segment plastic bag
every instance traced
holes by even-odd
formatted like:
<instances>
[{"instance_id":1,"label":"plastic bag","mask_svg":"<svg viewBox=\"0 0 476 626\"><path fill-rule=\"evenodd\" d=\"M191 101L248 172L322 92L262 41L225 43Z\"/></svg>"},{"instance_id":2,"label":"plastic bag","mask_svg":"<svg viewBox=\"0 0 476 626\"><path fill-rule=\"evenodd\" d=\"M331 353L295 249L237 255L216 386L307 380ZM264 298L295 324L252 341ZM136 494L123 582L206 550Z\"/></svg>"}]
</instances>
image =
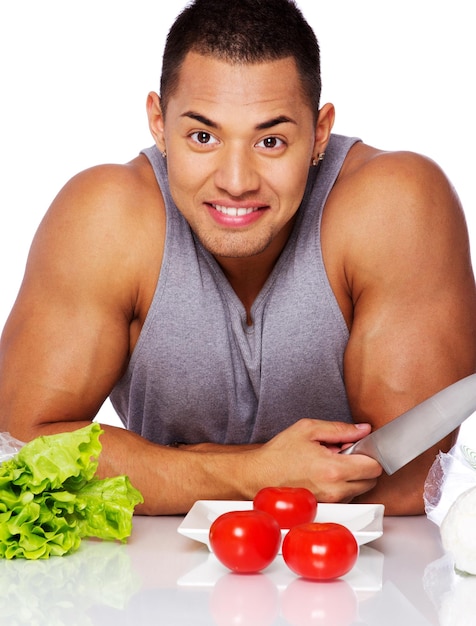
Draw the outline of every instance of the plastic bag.
<instances>
[{"instance_id":1,"label":"plastic bag","mask_svg":"<svg viewBox=\"0 0 476 626\"><path fill-rule=\"evenodd\" d=\"M25 444L13 437L8 433L0 433L0 464L14 457L17 453Z\"/></svg>"},{"instance_id":2,"label":"plastic bag","mask_svg":"<svg viewBox=\"0 0 476 626\"><path fill-rule=\"evenodd\" d=\"M447 453L439 452L429 472L425 482L424 493L425 512L431 521L440 526L450 507L462 493L473 487L476 487L476 452L464 444L457 444Z\"/></svg>"}]
</instances>

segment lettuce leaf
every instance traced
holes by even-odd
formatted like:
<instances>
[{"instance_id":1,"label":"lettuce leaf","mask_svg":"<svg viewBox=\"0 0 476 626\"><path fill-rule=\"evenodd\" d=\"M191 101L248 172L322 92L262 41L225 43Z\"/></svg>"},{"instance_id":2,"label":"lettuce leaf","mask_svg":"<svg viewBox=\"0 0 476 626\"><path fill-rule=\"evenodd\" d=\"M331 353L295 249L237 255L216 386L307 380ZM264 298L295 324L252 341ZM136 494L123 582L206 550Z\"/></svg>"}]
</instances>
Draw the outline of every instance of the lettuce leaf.
<instances>
[{"instance_id":1,"label":"lettuce leaf","mask_svg":"<svg viewBox=\"0 0 476 626\"><path fill-rule=\"evenodd\" d=\"M103 432L98 424L94 423L76 431L40 437L28 443L11 459L0 465L0 557L10 559L17 558L40 559L67 554L77 550L83 538L94 537L101 539L125 541L132 531L132 518L135 506L144 500L139 491L133 487L126 476L101 479L95 478L101 446L98 438Z\"/></svg>"}]
</instances>

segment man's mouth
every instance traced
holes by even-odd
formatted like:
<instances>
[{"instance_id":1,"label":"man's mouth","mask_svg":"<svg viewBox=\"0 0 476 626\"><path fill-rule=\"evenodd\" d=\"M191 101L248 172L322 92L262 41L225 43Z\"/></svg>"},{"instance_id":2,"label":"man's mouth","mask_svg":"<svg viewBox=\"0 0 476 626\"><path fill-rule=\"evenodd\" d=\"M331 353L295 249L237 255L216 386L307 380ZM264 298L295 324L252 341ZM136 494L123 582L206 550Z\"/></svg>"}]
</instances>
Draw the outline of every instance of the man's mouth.
<instances>
[{"instance_id":1,"label":"man's mouth","mask_svg":"<svg viewBox=\"0 0 476 626\"><path fill-rule=\"evenodd\" d=\"M248 215L259 210L259 207L250 207L246 208L240 207L230 207L214 204L213 203L213 208L219 212L227 216L234 217L239 217Z\"/></svg>"}]
</instances>

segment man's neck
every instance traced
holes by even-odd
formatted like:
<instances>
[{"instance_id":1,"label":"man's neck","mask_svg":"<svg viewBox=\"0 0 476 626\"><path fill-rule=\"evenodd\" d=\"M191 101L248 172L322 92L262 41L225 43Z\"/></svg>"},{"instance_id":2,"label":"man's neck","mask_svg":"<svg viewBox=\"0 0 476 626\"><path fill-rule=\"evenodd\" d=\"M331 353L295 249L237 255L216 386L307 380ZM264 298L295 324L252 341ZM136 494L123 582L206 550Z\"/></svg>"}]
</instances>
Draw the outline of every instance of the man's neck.
<instances>
[{"instance_id":1,"label":"man's neck","mask_svg":"<svg viewBox=\"0 0 476 626\"><path fill-rule=\"evenodd\" d=\"M230 284L245 308L247 313L247 321L250 326L253 323L251 317L251 308L254 302L264 285L273 267L261 265L248 259L226 259L224 263L222 259L217 260Z\"/></svg>"},{"instance_id":2,"label":"man's neck","mask_svg":"<svg viewBox=\"0 0 476 626\"><path fill-rule=\"evenodd\" d=\"M286 244L292 229L292 224L289 224L289 228L278 235L264 251L256 255L240 258L214 257L222 269L231 286L235 292L245 308L247 313L247 321L250 326L253 322L251 316L251 308L256 298L260 292L272 271L280 255Z\"/></svg>"}]
</instances>

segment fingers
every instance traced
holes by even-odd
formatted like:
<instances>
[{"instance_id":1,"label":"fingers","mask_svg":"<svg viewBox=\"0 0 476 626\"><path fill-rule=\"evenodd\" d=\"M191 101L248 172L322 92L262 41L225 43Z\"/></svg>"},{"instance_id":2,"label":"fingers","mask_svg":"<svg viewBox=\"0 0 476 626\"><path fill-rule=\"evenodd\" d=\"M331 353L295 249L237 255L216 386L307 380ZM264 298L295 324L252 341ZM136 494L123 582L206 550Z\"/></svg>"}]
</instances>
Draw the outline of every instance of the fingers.
<instances>
[{"instance_id":1,"label":"fingers","mask_svg":"<svg viewBox=\"0 0 476 626\"><path fill-rule=\"evenodd\" d=\"M362 455L339 455L331 454L325 464L316 462L309 473L309 478L313 483L316 497L323 502L346 502L374 488L383 470L379 463L372 458Z\"/></svg>"},{"instance_id":2,"label":"fingers","mask_svg":"<svg viewBox=\"0 0 476 626\"><path fill-rule=\"evenodd\" d=\"M311 419L301 419L289 428L298 428L308 435L309 439L325 444L349 444L354 443L367 435L371 432L371 425L367 423L361 423L353 424L337 421L331 421Z\"/></svg>"}]
</instances>

